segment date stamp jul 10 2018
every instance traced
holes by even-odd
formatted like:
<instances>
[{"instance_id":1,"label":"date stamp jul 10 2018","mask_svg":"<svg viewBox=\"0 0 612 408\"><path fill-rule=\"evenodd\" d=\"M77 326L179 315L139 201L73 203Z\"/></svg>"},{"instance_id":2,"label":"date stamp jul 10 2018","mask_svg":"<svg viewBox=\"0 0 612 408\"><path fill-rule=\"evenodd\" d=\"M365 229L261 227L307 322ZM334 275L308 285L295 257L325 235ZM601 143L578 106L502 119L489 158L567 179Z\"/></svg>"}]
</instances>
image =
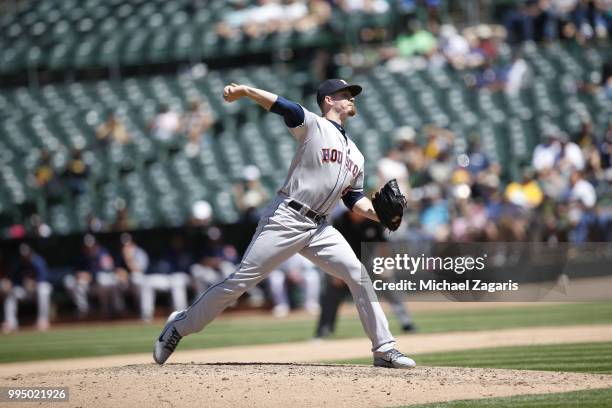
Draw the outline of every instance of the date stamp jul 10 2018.
<instances>
[{"instance_id":1,"label":"date stamp jul 10 2018","mask_svg":"<svg viewBox=\"0 0 612 408\"><path fill-rule=\"evenodd\" d=\"M69 401L69 392L68 387L12 387L0 386L0 402L27 402L25 401L33 402L37 401L42 402L64 402Z\"/></svg>"}]
</instances>

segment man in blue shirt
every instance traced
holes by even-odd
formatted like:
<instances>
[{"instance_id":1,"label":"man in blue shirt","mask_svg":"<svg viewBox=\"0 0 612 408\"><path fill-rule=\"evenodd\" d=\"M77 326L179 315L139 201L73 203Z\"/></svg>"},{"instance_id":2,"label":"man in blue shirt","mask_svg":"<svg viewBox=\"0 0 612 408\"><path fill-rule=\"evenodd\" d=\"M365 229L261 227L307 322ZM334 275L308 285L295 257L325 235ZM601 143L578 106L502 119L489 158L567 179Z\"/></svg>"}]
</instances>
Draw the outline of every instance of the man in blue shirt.
<instances>
[{"instance_id":1,"label":"man in blue shirt","mask_svg":"<svg viewBox=\"0 0 612 408\"><path fill-rule=\"evenodd\" d=\"M15 331L18 327L18 301L23 300L36 299L38 309L37 328L40 330L47 330L49 326L50 304L50 299L52 291L52 286L48 280L48 268L47 264L43 258L35 252L26 244L21 244L19 248L19 258L13 267L11 273L0 281L0 285L1 291L4 296L4 321L2 325L2 329L4 333Z\"/></svg>"}]
</instances>

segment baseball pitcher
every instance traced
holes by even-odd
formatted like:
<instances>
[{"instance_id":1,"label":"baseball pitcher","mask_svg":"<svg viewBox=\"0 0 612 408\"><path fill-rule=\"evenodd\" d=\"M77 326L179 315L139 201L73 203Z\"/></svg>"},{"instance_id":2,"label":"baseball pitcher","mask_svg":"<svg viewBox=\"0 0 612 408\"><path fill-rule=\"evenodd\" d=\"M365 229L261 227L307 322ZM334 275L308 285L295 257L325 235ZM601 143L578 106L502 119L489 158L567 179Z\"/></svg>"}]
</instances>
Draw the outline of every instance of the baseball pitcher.
<instances>
[{"instance_id":1,"label":"baseball pitcher","mask_svg":"<svg viewBox=\"0 0 612 408\"><path fill-rule=\"evenodd\" d=\"M233 83L224 88L223 98L230 103L243 98L251 99L268 111L282 116L289 131L298 141L298 147L285 181L277 195L265 208L253 238L236 271L218 284L208 289L186 310L172 312L154 347L154 360L162 365L173 352L181 338L200 331L245 292L263 279L283 262L296 253L300 253L324 271L346 282L354 299L364 329L371 341L375 366L395 368L412 368L416 363L397 350L384 313L376 298L367 272L345 239L328 221L328 214L341 198L349 209L395 230L401 222L404 200L396 183L387 184L372 200L363 195L364 171L364 157L343 127L346 120L356 115L355 98L363 89L358 85L350 85L342 79L328 79L318 87L317 101L323 116L313 113L298 104L264 90Z\"/></svg>"}]
</instances>

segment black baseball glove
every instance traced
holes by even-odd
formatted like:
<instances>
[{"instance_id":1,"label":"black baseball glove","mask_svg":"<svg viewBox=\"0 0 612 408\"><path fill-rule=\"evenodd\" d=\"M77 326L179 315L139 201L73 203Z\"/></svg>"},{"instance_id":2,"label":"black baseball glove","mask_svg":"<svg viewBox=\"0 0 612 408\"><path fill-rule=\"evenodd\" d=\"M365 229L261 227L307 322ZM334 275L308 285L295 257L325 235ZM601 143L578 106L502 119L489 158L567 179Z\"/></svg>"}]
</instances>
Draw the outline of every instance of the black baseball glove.
<instances>
[{"instance_id":1,"label":"black baseball glove","mask_svg":"<svg viewBox=\"0 0 612 408\"><path fill-rule=\"evenodd\" d=\"M373 206L381 223L390 230L394 231L398 229L401 223L404 210L407 205L406 199L399 187L396 179L392 179L383 186L380 191L375 193L372 198Z\"/></svg>"}]
</instances>

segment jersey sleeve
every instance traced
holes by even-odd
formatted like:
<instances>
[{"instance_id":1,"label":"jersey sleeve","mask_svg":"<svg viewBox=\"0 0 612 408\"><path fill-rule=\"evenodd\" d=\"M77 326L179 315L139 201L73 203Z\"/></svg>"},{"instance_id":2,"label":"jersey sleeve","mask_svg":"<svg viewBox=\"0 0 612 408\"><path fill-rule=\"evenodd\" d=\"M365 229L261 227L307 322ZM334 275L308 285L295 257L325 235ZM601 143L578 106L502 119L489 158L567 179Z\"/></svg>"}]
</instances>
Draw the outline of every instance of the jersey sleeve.
<instances>
[{"instance_id":1,"label":"jersey sleeve","mask_svg":"<svg viewBox=\"0 0 612 408\"><path fill-rule=\"evenodd\" d=\"M311 112L302 106L304 114L304 118L303 122L299 125L294 127L290 127L289 130L294 137L299 141L302 141L309 131L311 129L317 126L317 115Z\"/></svg>"},{"instance_id":2,"label":"jersey sleeve","mask_svg":"<svg viewBox=\"0 0 612 408\"><path fill-rule=\"evenodd\" d=\"M346 189L342 197L342 200L348 209L352 210L357 201L364 197L363 190L364 178L364 174L363 169L361 169L350 185Z\"/></svg>"},{"instance_id":3,"label":"jersey sleeve","mask_svg":"<svg viewBox=\"0 0 612 408\"><path fill-rule=\"evenodd\" d=\"M292 128L301 125L304 121L304 111L302 107L298 104L294 102L288 100L281 96L278 96L277 99L270 109L271 112L275 113L284 117L284 120L287 127Z\"/></svg>"},{"instance_id":4,"label":"jersey sleeve","mask_svg":"<svg viewBox=\"0 0 612 408\"><path fill-rule=\"evenodd\" d=\"M351 192L363 192L364 186L364 170L360 169L359 173L355 177L352 182L348 191Z\"/></svg>"}]
</instances>

